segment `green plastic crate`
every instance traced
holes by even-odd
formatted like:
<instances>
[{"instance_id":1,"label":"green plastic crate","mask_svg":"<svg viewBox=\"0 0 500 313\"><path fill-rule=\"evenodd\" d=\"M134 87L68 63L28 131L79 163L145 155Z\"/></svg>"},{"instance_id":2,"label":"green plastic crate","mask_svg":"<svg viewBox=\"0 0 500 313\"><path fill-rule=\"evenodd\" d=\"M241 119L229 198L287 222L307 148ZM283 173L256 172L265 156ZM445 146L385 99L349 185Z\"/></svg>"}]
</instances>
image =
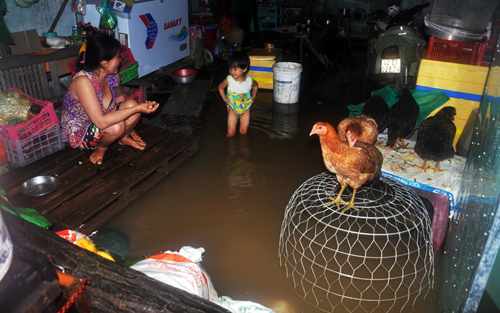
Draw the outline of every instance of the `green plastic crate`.
<instances>
[{"instance_id":1,"label":"green plastic crate","mask_svg":"<svg viewBox=\"0 0 500 313\"><path fill-rule=\"evenodd\" d=\"M119 73L121 81L121 84L123 84L129 81L138 77L138 63L137 61L128 68L120 72Z\"/></svg>"}]
</instances>

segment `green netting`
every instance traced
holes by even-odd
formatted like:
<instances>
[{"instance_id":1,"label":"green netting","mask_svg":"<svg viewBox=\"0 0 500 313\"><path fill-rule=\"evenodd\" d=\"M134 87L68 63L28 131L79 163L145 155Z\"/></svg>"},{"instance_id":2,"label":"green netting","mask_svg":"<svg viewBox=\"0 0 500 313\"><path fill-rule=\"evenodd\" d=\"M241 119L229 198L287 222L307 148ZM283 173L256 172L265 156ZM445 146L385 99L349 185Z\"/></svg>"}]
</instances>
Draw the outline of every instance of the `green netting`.
<instances>
[{"instance_id":1,"label":"green netting","mask_svg":"<svg viewBox=\"0 0 500 313\"><path fill-rule=\"evenodd\" d=\"M444 92L440 90L426 91L418 91L411 89L409 90L420 107L420 113L417 121L416 126L419 126L422 121L431 113L436 109L440 107L444 104L450 99ZM390 108L400 99L397 95L398 89L388 86L383 88L372 92L370 96L378 95L382 96L387 103ZM348 105L348 109L350 110L349 116L355 116L361 114L361 111L363 104L357 105Z\"/></svg>"}]
</instances>

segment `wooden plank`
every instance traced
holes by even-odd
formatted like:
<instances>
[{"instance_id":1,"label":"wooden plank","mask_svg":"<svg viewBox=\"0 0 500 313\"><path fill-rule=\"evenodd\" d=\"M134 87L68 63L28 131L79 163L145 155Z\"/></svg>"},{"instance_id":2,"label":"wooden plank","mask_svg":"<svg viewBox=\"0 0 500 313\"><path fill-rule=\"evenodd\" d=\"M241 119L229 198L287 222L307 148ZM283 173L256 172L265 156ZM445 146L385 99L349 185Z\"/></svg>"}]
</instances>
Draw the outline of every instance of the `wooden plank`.
<instances>
[{"instance_id":1,"label":"wooden plank","mask_svg":"<svg viewBox=\"0 0 500 313\"><path fill-rule=\"evenodd\" d=\"M187 139L170 141L169 140L168 145L159 145L154 149L150 149L148 154L140 158L136 158L130 163L133 164L133 171L127 168L114 171L104 179L95 182L87 192L81 192L70 200L61 206L50 212L51 216L58 220L64 221L67 224L73 226L70 228L75 229L92 217L121 195L124 190L126 190L141 181L159 167L163 162L167 162L172 157L180 153L190 145L191 141ZM75 210L67 210L67 207L78 208Z\"/></svg>"},{"instance_id":2,"label":"wooden plank","mask_svg":"<svg viewBox=\"0 0 500 313\"><path fill-rule=\"evenodd\" d=\"M8 172L0 176L0 185L9 191L17 188L17 190L22 183L34 175L51 176L57 174L57 168L63 166L68 163L72 162L83 154L86 153L79 150L68 148L66 148L55 153L48 157L29 164L23 168L19 168L14 171ZM13 196L13 194L9 194L9 196Z\"/></svg>"},{"instance_id":3,"label":"wooden plank","mask_svg":"<svg viewBox=\"0 0 500 313\"><path fill-rule=\"evenodd\" d=\"M53 84L54 90L55 92L53 93L57 96L63 94L63 90L62 90L59 78L58 70L55 61L51 61L50 60L49 65L51 77ZM47 99L50 98L50 93L49 91L49 96L43 99Z\"/></svg>"},{"instance_id":4,"label":"wooden plank","mask_svg":"<svg viewBox=\"0 0 500 313\"><path fill-rule=\"evenodd\" d=\"M142 273L103 258L89 251L83 249L56 235L52 232L39 227L33 224L26 222L11 214L4 214L14 246L32 250L51 257L54 263L67 269L68 273L75 277L89 279L91 284L85 286L83 291L89 302L93 313L108 312L142 313L159 312L212 313L230 313L227 310L207 300L149 277Z\"/></svg>"},{"instance_id":5,"label":"wooden plank","mask_svg":"<svg viewBox=\"0 0 500 313\"><path fill-rule=\"evenodd\" d=\"M104 179L119 168L125 166L138 155L142 154L162 140L161 136L153 136L153 138L144 137L144 133L140 134L146 142L149 141L150 143L143 152L132 148L125 153L123 152L126 147L119 146L116 144L108 149L106 161L101 165L96 165L90 162L88 152L83 160L71 164L67 164L64 168L61 168L58 177L61 184L58 188L47 200L40 203L35 207L37 211L43 214L47 214L56 208L61 203L68 200L87 189L93 187L96 181Z\"/></svg>"},{"instance_id":6,"label":"wooden plank","mask_svg":"<svg viewBox=\"0 0 500 313\"><path fill-rule=\"evenodd\" d=\"M0 176L1 181L4 182L13 177L13 182L7 183L6 191L11 202L16 206L33 208L48 218L53 224L56 231L64 228L77 229L83 224L85 231L92 231L108 222L130 204L150 189L172 171L188 160L198 149L198 137L190 136L144 125L139 125L136 129L138 133L148 144L145 150L141 151L128 146L112 145L106 153L106 162L99 166L91 163L88 158L90 154L76 149L66 149L55 154L53 160L42 162L38 161L16 171ZM50 195L40 198L32 198L22 195L19 190L20 185L27 179L39 175L54 175L55 172L60 181L59 187Z\"/></svg>"},{"instance_id":7,"label":"wooden plank","mask_svg":"<svg viewBox=\"0 0 500 313\"><path fill-rule=\"evenodd\" d=\"M69 199L76 194L88 188L94 184L95 180L101 179L119 167L133 159L135 154L140 154L143 152L135 149L129 153L121 153L121 147L116 144L110 147L107 156L109 161L100 166L92 164L89 160L89 152L83 152L75 149L68 160L58 164L59 159L38 170L34 164L29 176L17 181L16 184L10 184L5 188L12 203L17 206L28 207L34 208L40 213L44 214L49 212L59 204ZM30 177L41 175L54 175L55 171L60 182L59 186L54 193L42 198L35 199L24 196L19 191L19 187L23 181ZM159 142L170 137L164 130L147 128L136 127L140 136L148 143L147 149L153 147Z\"/></svg>"},{"instance_id":8,"label":"wooden plank","mask_svg":"<svg viewBox=\"0 0 500 313\"><path fill-rule=\"evenodd\" d=\"M187 96L186 102L181 111L179 115L186 116L193 116L197 118L201 118L201 113L204 106L205 100L210 88L212 81L210 80L198 80L193 82L193 86L192 90L197 92L192 92Z\"/></svg>"},{"instance_id":9,"label":"wooden plank","mask_svg":"<svg viewBox=\"0 0 500 313\"><path fill-rule=\"evenodd\" d=\"M47 76L44 64L40 63L41 64L37 64L38 70L37 76L40 78L40 81L43 94L43 99L47 99L51 97L51 95L48 83ZM51 66L55 66L55 62L51 60Z\"/></svg>"},{"instance_id":10,"label":"wooden plank","mask_svg":"<svg viewBox=\"0 0 500 313\"><path fill-rule=\"evenodd\" d=\"M185 104L188 97L193 89L192 89L194 82L193 83L184 85L177 85L174 90L161 113L162 114L167 114L173 116L180 115L182 108Z\"/></svg>"},{"instance_id":11,"label":"wooden plank","mask_svg":"<svg viewBox=\"0 0 500 313\"><path fill-rule=\"evenodd\" d=\"M92 217L83 224L78 226L78 230L83 233L89 235L94 231L104 226L116 216L124 210L128 205L136 200L155 186L169 174L178 168L193 156L198 150L198 142L196 142L176 157L168 162L166 162L154 172L140 182L129 189L127 194L128 198L123 200L123 196L117 199L100 212Z\"/></svg>"},{"instance_id":12,"label":"wooden plank","mask_svg":"<svg viewBox=\"0 0 500 313\"><path fill-rule=\"evenodd\" d=\"M60 49L48 54L32 55L19 55L2 58L0 60L0 70L4 70L9 69L16 68L33 64L43 63L48 62L52 60L56 60L63 59L71 57L78 57L80 46L72 46Z\"/></svg>"}]
</instances>

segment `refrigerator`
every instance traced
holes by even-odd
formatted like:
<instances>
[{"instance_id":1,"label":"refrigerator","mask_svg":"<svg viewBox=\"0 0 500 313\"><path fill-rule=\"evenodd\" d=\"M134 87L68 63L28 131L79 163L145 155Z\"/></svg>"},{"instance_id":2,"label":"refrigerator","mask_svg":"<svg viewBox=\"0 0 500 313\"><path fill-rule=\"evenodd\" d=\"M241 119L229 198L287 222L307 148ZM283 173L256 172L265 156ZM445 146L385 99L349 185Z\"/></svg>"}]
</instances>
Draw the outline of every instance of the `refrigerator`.
<instances>
[{"instance_id":1,"label":"refrigerator","mask_svg":"<svg viewBox=\"0 0 500 313\"><path fill-rule=\"evenodd\" d=\"M138 77L144 76L162 67L189 56L189 23L188 0L152 0L150 1L136 1L133 6L130 13L130 19L118 16L118 24L115 30L116 37L124 45L129 47L135 59L138 63ZM96 5L88 4L84 22L90 22L94 26L98 27L99 24L100 14L96 9Z\"/></svg>"}]
</instances>

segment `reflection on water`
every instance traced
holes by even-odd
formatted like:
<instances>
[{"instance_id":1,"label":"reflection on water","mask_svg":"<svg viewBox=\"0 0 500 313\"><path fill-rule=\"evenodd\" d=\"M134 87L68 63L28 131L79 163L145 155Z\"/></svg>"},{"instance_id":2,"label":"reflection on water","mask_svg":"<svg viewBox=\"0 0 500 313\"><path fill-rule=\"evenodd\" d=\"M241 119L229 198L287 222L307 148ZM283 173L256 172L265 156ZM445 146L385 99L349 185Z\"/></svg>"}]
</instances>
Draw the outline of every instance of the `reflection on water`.
<instances>
[{"instance_id":1,"label":"reflection on water","mask_svg":"<svg viewBox=\"0 0 500 313\"><path fill-rule=\"evenodd\" d=\"M239 134L232 138L226 138L227 114L225 104L215 101L209 102L204 109L203 126L197 134L200 138L200 147L198 153L162 181L145 195L133 203L105 227L119 230L130 237L131 246L126 258L131 259L147 254L154 254L165 250L178 251L182 246L203 247L206 251L201 264L209 274L217 293L236 299L256 302L273 309L278 313L319 313L323 312L300 297L286 279L285 266L281 267L278 253L280 233L286 207L295 190L308 179L325 171L318 138L308 137L312 125L319 120L326 120L336 125L339 118L348 115L344 107L331 105L331 110L312 111L305 114L292 104L280 105L272 102L272 93L261 89L252 108L251 125L248 135L243 136ZM437 313L437 289L433 289L417 312ZM267 131L286 136L286 140L271 139ZM435 277L440 277L438 265Z\"/></svg>"},{"instance_id":2,"label":"reflection on water","mask_svg":"<svg viewBox=\"0 0 500 313\"><path fill-rule=\"evenodd\" d=\"M229 188L232 194L230 198L238 198L244 190L239 188L245 188L252 187L252 180L251 176L252 170L252 163L248 162L248 158L250 157L250 150L248 144L248 136L243 135L227 138L228 142L227 173Z\"/></svg>"},{"instance_id":3,"label":"reflection on water","mask_svg":"<svg viewBox=\"0 0 500 313\"><path fill-rule=\"evenodd\" d=\"M291 139L295 137L298 132L298 123L299 103L289 104L284 104L276 102L273 102L272 126L268 133L269 137L272 139Z\"/></svg>"}]
</instances>

